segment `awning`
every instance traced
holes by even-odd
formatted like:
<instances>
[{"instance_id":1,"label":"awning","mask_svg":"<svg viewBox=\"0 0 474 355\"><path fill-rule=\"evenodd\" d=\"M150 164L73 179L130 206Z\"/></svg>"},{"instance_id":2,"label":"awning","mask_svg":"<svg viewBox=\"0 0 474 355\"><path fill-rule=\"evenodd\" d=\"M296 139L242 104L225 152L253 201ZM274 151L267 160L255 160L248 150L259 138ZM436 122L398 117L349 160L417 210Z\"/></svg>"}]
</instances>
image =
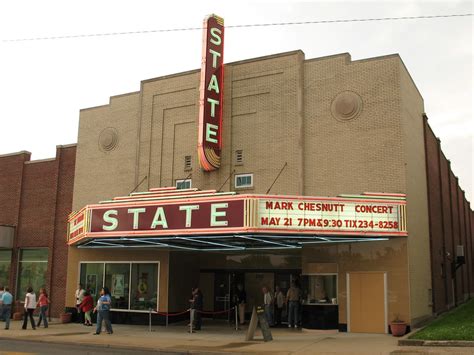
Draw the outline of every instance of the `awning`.
<instances>
[{"instance_id":1,"label":"awning","mask_svg":"<svg viewBox=\"0 0 474 355\"><path fill-rule=\"evenodd\" d=\"M153 189L87 206L69 216L68 244L83 248L166 248L195 251L234 251L268 249L297 249L309 244L349 243L386 240L390 238L407 236L405 216L406 207L405 194L365 193L361 195L344 195L336 197L319 197L246 194L242 195L231 192L219 193L213 190L184 189L179 191L175 187Z\"/></svg>"}]
</instances>

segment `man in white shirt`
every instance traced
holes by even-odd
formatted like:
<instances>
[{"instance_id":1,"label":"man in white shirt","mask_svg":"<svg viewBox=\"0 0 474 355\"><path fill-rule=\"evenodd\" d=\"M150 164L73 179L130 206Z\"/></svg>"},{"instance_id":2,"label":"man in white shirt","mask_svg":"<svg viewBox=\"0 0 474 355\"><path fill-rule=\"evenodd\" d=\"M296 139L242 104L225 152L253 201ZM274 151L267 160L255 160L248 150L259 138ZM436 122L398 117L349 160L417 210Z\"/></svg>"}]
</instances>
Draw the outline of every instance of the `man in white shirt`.
<instances>
[{"instance_id":1,"label":"man in white shirt","mask_svg":"<svg viewBox=\"0 0 474 355\"><path fill-rule=\"evenodd\" d=\"M265 317L269 325L269 326L273 326L273 300L272 295L268 288L269 287L263 286L262 291L264 295L264 311Z\"/></svg>"},{"instance_id":2,"label":"man in white shirt","mask_svg":"<svg viewBox=\"0 0 474 355\"><path fill-rule=\"evenodd\" d=\"M79 282L78 287L75 293L76 303L76 307L77 311L78 319L77 318L78 323L84 323L84 319L83 321L82 316L81 310L79 306L82 302L84 298L84 295L85 291L81 283L80 284Z\"/></svg>"}]
</instances>

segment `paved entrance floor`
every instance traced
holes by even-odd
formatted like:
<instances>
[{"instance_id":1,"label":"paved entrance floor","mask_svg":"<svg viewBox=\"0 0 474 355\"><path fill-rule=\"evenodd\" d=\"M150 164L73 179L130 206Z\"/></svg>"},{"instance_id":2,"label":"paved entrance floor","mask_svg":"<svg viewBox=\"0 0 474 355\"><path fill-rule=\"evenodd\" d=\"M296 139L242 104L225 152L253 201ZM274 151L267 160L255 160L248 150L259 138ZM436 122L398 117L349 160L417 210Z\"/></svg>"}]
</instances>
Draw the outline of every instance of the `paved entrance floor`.
<instances>
[{"instance_id":1,"label":"paved entrance floor","mask_svg":"<svg viewBox=\"0 0 474 355\"><path fill-rule=\"evenodd\" d=\"M63 344L87 345L133 349L162 351L168 353L178 353L209 354L214 353L301 354L436 354L444 353L457 354L474 354L474 348L453 348L399 347L397 343L398 339L389 335L373 334L361 334L298 330L290 329L272 329L274 341L264 343L260 333L256 333L256 340L249 342L245 341L246 329L237 331L225 322L205 320L203 330L189 335L185 323L166 326L152 326L152 333L147 326L119 325L113 325L115 334L109 335L103 332L100 336L92 335L95 327L86 327L79 324L66 324L52 323L48 329L43 328L22 330L20 322L12 322L10 330L4 330L0 323L0 338L30 341L49 342Z\"/></svg>"}]
</instances>

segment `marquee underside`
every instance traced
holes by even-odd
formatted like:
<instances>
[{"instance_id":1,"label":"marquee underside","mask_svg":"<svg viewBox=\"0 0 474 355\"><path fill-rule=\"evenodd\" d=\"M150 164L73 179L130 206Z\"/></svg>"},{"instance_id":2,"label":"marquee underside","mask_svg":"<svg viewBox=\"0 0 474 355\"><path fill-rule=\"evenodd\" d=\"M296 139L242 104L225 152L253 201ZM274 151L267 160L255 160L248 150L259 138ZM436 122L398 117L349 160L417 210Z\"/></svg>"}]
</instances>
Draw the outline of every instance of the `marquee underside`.
<instances>
[{"instance_id":1,"label":"marquee underside","mask_svg":"<svg viewBox=\"0 0 474 355\"><path fill-rule=\"evenodd\" d=\"M386 237L336 236L296 235L272 235L250 234L234 234L230 235L195 236L197 235L146 237L113 237L88 239L84 243L77 246L79 248L161 248L186 251L207 251L211 252L222 251L274 250L279 249L299 249L306 245L328 244L339 243L352 243L378 241L385 241L390 239Z\"/></svg>"}]
</instances>

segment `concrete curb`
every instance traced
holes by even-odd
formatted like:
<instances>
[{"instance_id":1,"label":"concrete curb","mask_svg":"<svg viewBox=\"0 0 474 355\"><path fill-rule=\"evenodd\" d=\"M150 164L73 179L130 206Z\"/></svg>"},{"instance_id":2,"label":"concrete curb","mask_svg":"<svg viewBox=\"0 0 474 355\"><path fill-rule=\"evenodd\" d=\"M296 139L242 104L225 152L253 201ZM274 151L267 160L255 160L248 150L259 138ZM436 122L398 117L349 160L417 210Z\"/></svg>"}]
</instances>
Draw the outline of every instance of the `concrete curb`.
<instances>
[{"instance_id":1,"label":"concrete curb","mask_svg":"<svg viewBox=\"0 0 474 355\"><path fill-rule=\"evenodd\" d=\"M203 355L208 355L227 354L228 352L213 351L205 350L207 351L191 350L184 350L169 348L163 348L165 349L151 347L141 346L143 347L132 346L118 345L98 343L97 344L83 343L79 344L67 341L58 341L46 339L23 339L14 338L10 337L0 336L0 340L6 340L16 342L24 342L39 343L61 345L76 345L81 347L94 348L105 348L121 350L126 350L148 352L159 354L188 355L194 354Z\"/></svg>"},{"instance_id":2,"label":"concrete curb","mask_svg":"<svg viewBox=\"0 0 474 355\"><path fill-rule=\"evenodd\" d=\"M447 340L443 341L433 340L408 339L401 339L397 342L399 346L426 346L449 347L474 347L474 341L467 341Z\"/></svg>"}]
</instances>

